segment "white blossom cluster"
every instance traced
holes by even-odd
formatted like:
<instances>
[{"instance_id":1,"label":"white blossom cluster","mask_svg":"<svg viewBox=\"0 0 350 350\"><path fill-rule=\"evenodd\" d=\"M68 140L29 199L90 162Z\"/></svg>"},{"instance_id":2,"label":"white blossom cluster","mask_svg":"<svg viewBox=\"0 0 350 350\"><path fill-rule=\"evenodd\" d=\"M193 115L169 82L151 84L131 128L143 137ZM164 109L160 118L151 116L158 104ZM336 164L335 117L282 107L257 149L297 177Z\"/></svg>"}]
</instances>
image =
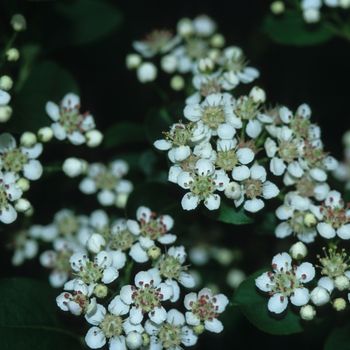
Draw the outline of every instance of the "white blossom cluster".
<instances>
[{"instance_id":1,"label":"white blossom cluster","mask_svg":"<svg viewBox=\"0 0 350 350\"><path fill-rule=\"evenodd\" d=\"M300 9L302 12L302 16L306 23L315 23L320 21L322 13L321 14L322 6L324 5L329 8L333 9L334 8L346 9L350 8L350 1L348 0L300 0ZM285 11L284 1L274 1L271 5L271 11L275 14L279 14Z\"/></svg>"},{"instance_id":2,"label":"white blossom cluster","mask_svg":"<svg viewBox=\"0 0 350 350\"><path fill-rule=\"evenodd\" d=\"M127 220L121 219L111 222L104 210L96 210L88 217L75 217L71 211L64 210L56 214L54 222L50 227L37 228L44 240L50 238L57 250L45 252L41 255L41 262L48 267L55 267L53 272L55 275L58 267L64 264L70 267L59 284L64 286L64 291L56 299L58 307L64 311L69 311L75 316L83 315L88 323L92 325L85 337L87 345L94 349L104 346L108 341L110 349L137 349L141 348L158 349L178 349L181 345L190 346L196 343L199 335L205 330L217 333L222 332L223 326L218 317L228 304L228 299L222 294L213 295L209 288L204 288L197 294L193 292L186 295L184 299L185 314L170 305L180 299L180 285L189 288L195 287L195 280L184 265L186 258L184 246L172 246L163 254L158 244L173 244L177 237L169 232L175 223L169 215L158 216L147 207L140 207L136 212L137 220ZM121 274L125 274L125 265L129 264L127 254L137 263L152 261L152 268L136 273L133 284L120 285L120 292L115 292L107 306L102 305L105 298L113 287L108 285L118 280ZM75 246L71 243L75 240Z\"/></svg>"}]
</instances>

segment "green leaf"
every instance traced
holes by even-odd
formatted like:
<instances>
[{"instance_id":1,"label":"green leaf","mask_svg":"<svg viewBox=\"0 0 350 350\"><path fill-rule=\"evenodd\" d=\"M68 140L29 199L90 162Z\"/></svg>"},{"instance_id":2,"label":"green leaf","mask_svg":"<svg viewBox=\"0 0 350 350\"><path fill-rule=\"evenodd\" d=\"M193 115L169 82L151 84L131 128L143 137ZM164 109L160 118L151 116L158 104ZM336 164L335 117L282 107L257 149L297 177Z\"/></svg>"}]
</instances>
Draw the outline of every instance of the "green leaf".
<instances>
[{"instance_id":1,"label":"green leaf","mask_svg":"<svg viewBox=\"0 0 350 350\"><path fill-rule=\"evenodd\" d=\"M54 296L58 293L53 291L48 285L38 281L25 278L10 278L0 280L0 327L1 349L6 350L14 349L19 350L25 350L29 349L44 350L81 349L80 343L75 334L66 329L62 328L56 317L57 311L57 307Z\"/></svg>"},{"instance_id":2,"label":"green leaf","mask_svg":"<svg viewBox=\"0 0 350 350\"><path fill-rule=\"evenodd\" d=\"M333 350L335 349L350 350L350 325L349 320L348 322L340 327L335 327L331 332L326 341L324 348L324 350Z\"/></svg>"},{"instance_id":3,"label":"green leaf","mask_svg":"<svg viewBox=\"0 0 350 350\"><path fill-rule=\"evenodd\" d=\"M239 285L233 297L233 303L240 306L243 312L250 321L257 327L263 331L271 334L282 335L286 335L304 331L304 329L300 315L293 312L288 304L287 310L280 315L277 315L269 312L267 306L269 298L268 293L260 293L255 285L255 279L265 272L267 271L267 269L256 272Z\"/></svg>"},{"instance_id":4,"label":"green leaf","mask_svg":"<svg viewBox=\"0 0 350 350\"><path fill-rule=\"evenodd\" d=\"M23 87L19 93L15 95L11 103L14 112L6 127L8 132L19 133L27 131L37 132L39 128L50 125L52 121L45 111L45 106L48 101L52 101L57 103L63 98L65 94L70 92L79 93L78 87L75 81L68 71L51 61L44 61L37 65L31 72Z\"/></svg>"},{"instance_id":5,"label":"green leaf","mask_svg":"<svg viewBox=\"0 0 350 350\"><path fill-rule=\"evenodd\" d=\"M250 217L246 215L243 207L237 210L236 208L228 206L225 202L222 201L218 210L212 211L206 211L206 215L213 219L227 223L237 225L251 224L255 221Z\"/></svg>"},{"instance_id":6,"label":"green leaf","mask_svg":"<svg viewBox=\"0 0 350 350\"><path fill-rule=\"evenodd\" d=\"M106 149L132 143L141 142L145 141L146 139L142 124L134 122L126 121L122 121L124 122L119 122L111 126L105 131L104 138L104 144Z\"/></svg>"},{"instance_id":7,"label":"green leaf","mask_svg":"<svg viewBox=\"0 0 350 350\"><path fill-rule=\"evenodd\" d=\"M306 24L300 13L286 13L280 16L275 16L269 13L265 18L263 28L270 36L275 41L280 44L302 46L320 44L330 39L334 34L330 31L329 31L323 22L312 24Z\"/></svg>"},{"instance_id":8,"label":"green leaf","mask_svg":"<svg viewBox=\"0 0 350 350\"><path fill-rule=\"evenodd\" d=\"M74 0L72 1L56 1L52 16L54 16L53 25L58 29L52 32L51 44L55 43L55 46L74 45L79 45L88 43L96 40L114 30L122 24L122 14L115 6L103 0ZM55 28L50 27L51 30Z\"/></svg>"}]
</instances>

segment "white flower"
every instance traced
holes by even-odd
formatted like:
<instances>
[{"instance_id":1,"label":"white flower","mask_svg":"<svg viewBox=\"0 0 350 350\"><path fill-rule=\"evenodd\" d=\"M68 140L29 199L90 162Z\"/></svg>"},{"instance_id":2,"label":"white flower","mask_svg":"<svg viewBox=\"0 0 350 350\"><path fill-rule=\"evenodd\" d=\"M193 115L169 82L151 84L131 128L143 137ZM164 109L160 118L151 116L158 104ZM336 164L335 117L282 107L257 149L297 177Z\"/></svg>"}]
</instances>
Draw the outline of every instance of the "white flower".
<instances>
[{"instance_id":1,"label":"white flower","mask_svg":"<svg viewBox=\"0 0 350 350\"><path fill-rule=\"evenodd\" d=\"M71 157L65 160L62 166L62 169L64 173L68 176L72 178L76 177L83 173L86 169L87 165L86 161L77 158Z\"/></svg>"},{"instance_id":2,"label":"white flower","mask_svg":"<svg viewBox=\"0 0 350 350\"><path fill-rule=\"evenodd\" d=\"M42 164L36 159L42 152L43 148L41 143L36 143L30 147L26 147L22 146L17 148L15 139L12 135L8 133L0 134L0 142L1 164L2 168L6 171L12 171L18 173L23 172L24 177L30 180L36 180L40 178L43 172Z\"/></svg>"},{"instance_id":3,"label":"white flower","mask_svg":"<svg viewBox=\"0 0 350 350\"><path fill-rule=\"evenodd\" d=\"M234 180L242 182L241 187L241 197L233 201L237 207L242 204L244 200L244 196L247 196L249 198L244 203L244 209L254 213L262 209L265 205L263 201L258 197L262 197L265 199L270 199L275 197L278 195L279 191L278 187L274 184L269 181L266 181L266 170L261 166L254 164L250 169L244 165L235 167L232 172L232 176Z\"/></svg>"},{"instance_id":4,"label":"white flower","mask_svg":"<svg viewBox=\"0 0 350 350\"><path fill-rule=\"evenodd\" d=\"M342 239L346 240L350 239L350 226L349 222L350 218L350 210L344 208L344 202L341 197L340 192L333 190L328 193L324 202L321 206L312 206L311 209L313 213L317 218L319 222L316 227L320 235L325 238L329 239L333 238L337 235Z\"/></svg>"},{"instance_id":5,"label":"white flower","mask_svg":"<svg viewBox=\"0 0 350 350\"><path fill-rule=\"evenodd\" d=\"M126 175L129 169L129 165L123 160L117 160L110 163L108 167L100 163L93 163L88 166L87 177L80 182L79 187L82 192L86 194L92 194L98 191L97 198L101 205L108 206L115 204L117 194L122 193L128 194L132 191L133 187L132 183L129 181L121 178Z\"/></svg>"},{"instance_id":6,"label":"white flower","mask_svg":"<svg viewBox=\"0 0 350 350\"><path fill-rule=\"evenodd\" d=\"M155 80L157 76L157 68L153 63L149 62L144 62L146 63L142 63L137 69L137 74L138 80L142 83L150 82Z\"/></svg>"},{"instance_id":7,"label":"white flower","mask_svg":"<svg viewBox=\"0 0 350 350\"><path fill-rule=\"evenodd\" d=\"M223 325L217 318L225 309L229 302L228 298L222 294L213 295L210 289L204 287L198 294L194 293L190 293L185 296L184 300L184 304L187 310L186 315L186 320L188 324L193 326L197 326L204 323L204 328L211 332L220 333L223 329Z\"/></svg>"},{"instance_id":8,"label":"white flower","mask_svg":"<svg viewBox=\"0 0 350 350\"><path fill-rule=\"evenodd\" d=\"M39 247L37 240L31 238L31 233L32 227L27 230L22 230L16 233L13 238L12 237L10 242L9 247L14 250L14 254L11 261L14 266L18 266L22 264L25 259L31 259L35 257L38 253Z\"/></svg>"},{"instance_id":9,"label":"white flower","mask_svg":"<svg viewBox=\"0 0 350 350\"><path fill-rule=\"evenodd\" d=\"M14 201L18 199L22 196L22 191L20 187L16 183L19 175L13 172L8 172L4 173L0 172L0 221L6 224L9 224L16 220L17 216L17 213L13 206L8 201Z\"/></svg>"},{"instance_id":10,"label":"white flower","mask_svg":"<svg viewBox=\"0 0 350 350\"><path fill-rule=\"evenodd\" d=\"M87 112L81 115L79 111L80 105L80 97L73 93L67 93L64 97L59 106L58 105L50 101L46 103L46 111L49 116L54 122L51 127L56 138L60 140L64 140L67 138L72 144L77 145L83 144L86 140L84 136L84 133L95 128L95 124L93 116Z\"/></svg>"},{"instance_id":11,"label":"white flower","mask_svg":"<svg viewBox=\"0 0 350 350\"><path fill-rule=\"evenodd\" d=\"M134 305L130 310L130 323L136 325L141 323L145 313L148 313L149 318L156 324L160 324L166 320L167 312L161 304L161 302L170 299L173 293L173 288L164 283L160 283L161 280L154 280L152 275L148 272L142 271L135 275L135 286L129 285L121 287L120 296L122 301L128 305Z\"/></svg>"},{"instance_id":12,"label":"white flower","mask_svg":"<svg viewBox=\"0 0 350 350\"><path fill-rule=\"evenodd\" d=\"M206 207L210 210L214 210L219 208L221 199L219 195L213 193L217 190L224 191L229 182L229 177L223 172L225 171L215 170L213 163L205 159L199 159L196 164L196 174L192 174L188 172L181 172L178 176L178 183L182 188L191 190L185 194L181 202L183 209L188 210L195 209L202 200L203 200Z\"/></svg>"},{"instance_id":13,"label":"white flower","mask_svg":"<svg viewBox=\"0 0 350 350\"><path fill-rule=\"evenodd\" d=\"M184 315L175 309L168 310L166 322L159 324L155 323L149 320L146 321L145 325L145 329L147 333L151 336L151 349L160 349L164 348L172 350L178 350L180 342L186 346L192 346L196 344L198 337L194 332L192 328L186 325L185 319Z\"/></svg>"},{"instance_id":14,"label":"white flower","mask_svg":"<svg viewBox=\"0 0 350 350\"><path fill-rule=\"evenodd\" d=\"M300 306L307 304L310 298L309 290L303 286L303 284L312 280L315 275L315 269L310 263L306 262L302 263L299 267L296 265L292 265L292 259L288 253L282 253L275 256L272 261L272 266L273 272L266 272L256 279L255 283L258 288L263 291L268 292L271 297L268 303L268 310L277 314L282 313L286 308L288 304L288 296L293 305Z\"/></svg>"}]
</instances>

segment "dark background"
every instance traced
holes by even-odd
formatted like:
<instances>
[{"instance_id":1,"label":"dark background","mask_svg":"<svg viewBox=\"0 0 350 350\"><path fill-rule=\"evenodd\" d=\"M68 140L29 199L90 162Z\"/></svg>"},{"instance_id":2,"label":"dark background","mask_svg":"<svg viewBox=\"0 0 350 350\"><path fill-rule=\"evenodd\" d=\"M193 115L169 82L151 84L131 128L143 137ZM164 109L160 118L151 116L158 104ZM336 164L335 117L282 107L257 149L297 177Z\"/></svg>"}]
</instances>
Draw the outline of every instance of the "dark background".
<instances>
[{"instance_id":1,"label":"dark background","mask_svg":"<svg viewBox=\"0 0 350 350\"><path fill-rule=\"evenodd\" d=\"M193 18L203 12L213 18L218 24L218 31L226 37L226 46L235 45L242 48L251 65L260 71L260 78L253 83L242 87L242 93L248 94L253 84L264 88L267 94L267 103L273 106L277 103L284 104L294 111L303 103L308 103L313 111L312 120L321 126L325 148L339 159L342 155L341 135L350 127L349 109L350 55L349 43L341 39L333 39L324 44L310 47L296 47L284 46L274 43L262 29L262 22L269 9L270 1L259 0L205 1L108 1L122 12L123 20L119 28L99 40L83 46L67 46L53 52L48 51L47 56L68 69L80 85L83 110L89 109L95 118L98 128L103 132L111 125L121 120L129 120L141 122L150 108L162 105L161 101L149 84L139 84L134 73L125 69L125 56L129 53L133 52L131 42L142 38L147 33L156 28L175 29L177 21L182 17ZM219 335L207 334L201 337L197 349L283 349L289 349L302 344L311 348L321 348L327 333L323 331L315 337L308 334L285 336L272 336L259 331L243 317L230 315L230 311L239 313L231 308L223 317L226 327L224 333ZM52 14L52 2L18 1L16 5L18 10L22 10L31 26L31 20L45 15L48 11ZM29 274L28 269L14 269L9 266L10 252L4 250L1 261L7 269L5 276ZM79 151L80 156L103 161L109 158L110 152L92 151L86 148ZM53 214L63 206L53 199L47 211L47 217L38 218L43 223L51 222ZM43 193L31 200L46 203L48 194ZM45 43L49 48L51 31L45 33ZM172 99L183 100L183 94L173 92ZM117 151L124 152L129 151L133 146L124 146ZM58 156L64 159L66 152L63 145ZM254 253L259 254L258 246L254 246ZM257 238L264 244L264 238ZM83 197L87 204L90 199ZM5 14L3 20L9 21Z\"/></svg>"}]
</instances>

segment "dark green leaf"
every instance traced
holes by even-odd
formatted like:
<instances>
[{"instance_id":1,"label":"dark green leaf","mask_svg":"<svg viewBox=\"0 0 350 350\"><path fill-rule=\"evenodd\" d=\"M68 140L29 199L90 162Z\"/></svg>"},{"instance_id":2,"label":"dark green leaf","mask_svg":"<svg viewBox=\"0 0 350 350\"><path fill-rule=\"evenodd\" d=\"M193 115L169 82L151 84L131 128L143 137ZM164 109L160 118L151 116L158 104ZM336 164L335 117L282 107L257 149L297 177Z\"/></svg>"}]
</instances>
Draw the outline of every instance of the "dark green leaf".
<instances>
[{"instance_id":1,"label":"dark green leaf","mask_svg":"<svg viewBox=\"0 0 350 350\"><path fill-rule=\"evenodd\" d=\"M115 147L126 144L145 141L146 139L143 128L142 124L134 122L127 121L123 121L112 125L105 131L104 138L104 143L106 148L110 148Z\"/></svg>"},{"instance_id":2,"label":"dark green leaf","mask_svg":"<svg viewBox=\"0 0 350 350\"><path fill-rule=\"evenodd\" d=\"M0 327L1 349L6 350L24 350L31 349L42 350L81 349L80 344L75 334L66 329L62 328L56 318L57 308L53 291L48 285L38 281L23 278L0 279Z\"/></svg>"},{"instance_id":3,"label":"dark green leaf","mask_svg":"<svg viewBox=\"0 0 350 350\"><path fill-rule=\"evenodd\" d=\"M269 296L267 292L260 293L255 285L255 279L263 273L267 271L267 269L261 270L248 277L245 281L240 284L233 297L233 302L235 305L239 305L246 316L255 326L267 333L279 335L287 335L304 331L303 323L299 314L293 312L289 304L286 311L279 315L269 312L267 307Z\"/></svg>"},{"instance_id":4,"label":"dark green leaf","mask_svg":"<svg viewBox=\"0 0 350 350\"><path fill-rule=\"evenodd\" d=\"M299 46L320 44L328 40L333 36L332 32L328 30L322 21L314 24L306 24L300 13L286 13L281 16L275 16L269 13L265 18L263 28L275 42L282 44Z\"/></svg>"},{"instance_id":5,"label":"dark green leaf","mask_svg":"<svg viewBox=\"0 0 350 350\"><path fill-rule=\"evenodd\" d=\"M51 61L44 61L37 65L32 71L20 92L15 96L11 102L14 112L12 117L6 125L7 131L17 133L21 133L25 131L37 132L39 128L50 125L52 121L45 111L45 106L48 101L52 101L57 103L63 98L65 94L70 92L79 93L79 90L75 81L68 71Z\"/></svg>"},{"instance_id":6,"label":"dark green leaf","mask_svg":"<svg viewBox=\"0 0 350 350\"><path fill-rule=\"evenodd\" d=\"M52 15L55 16L53 23L58 30L54 31L51 40L56 46L73 45L78 45L85 44L100 38L120 26L122 21L122 16L120 11L115 6L103 0L74 0L69 2L57 1L55 3L55 10Z\"/></svg>"},{"instance_id":7,"label":"dark green leaf","mask_svg":"<svg viewBox=\"0 0 350 350\"><path fill-rule=\"evenodd\" d=\"M231 224L240 225L248 224L253 223L254 220L246 215L244 210L242 206L239 210L233 207L228 206L225 202L222 201L218 210L206 212L207 216L208 216L213 219L227 223Z\"/></svg>"},{"instance_id":8,"label":"dark green leaf","mask_svg":"<svg viewBox=\"0 0 350 350\"><path fill-rule=\"evenodd\" d=\"M324 350L333 350L335 349L350 350L350 325L349 320L346 324L340 327L335 327L331 332L325 343Z\"/></svg>"}]
</instances>

